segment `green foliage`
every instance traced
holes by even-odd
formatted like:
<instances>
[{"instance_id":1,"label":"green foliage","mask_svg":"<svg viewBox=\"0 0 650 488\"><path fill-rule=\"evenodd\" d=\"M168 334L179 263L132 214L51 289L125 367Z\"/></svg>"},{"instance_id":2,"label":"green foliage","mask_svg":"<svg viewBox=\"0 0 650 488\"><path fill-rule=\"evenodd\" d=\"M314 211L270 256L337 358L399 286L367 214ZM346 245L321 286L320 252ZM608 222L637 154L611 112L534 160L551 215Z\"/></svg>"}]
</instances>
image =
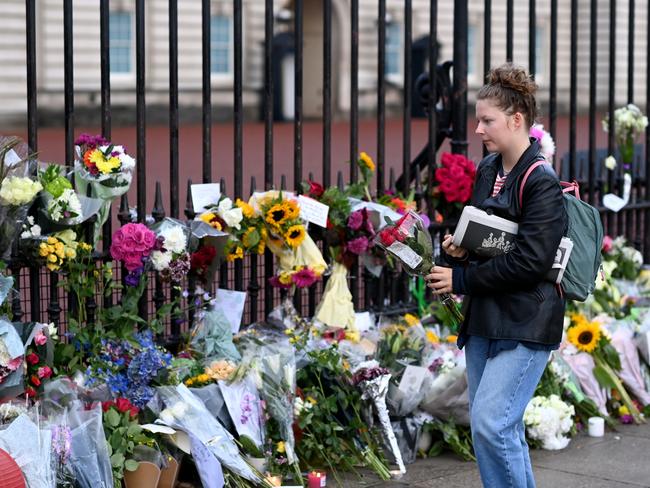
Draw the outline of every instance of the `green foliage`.
<instances>
[{"instance_id":1,"label":"green foliage","mask_svg":"<svg viewBox=\"0 0 650 488\"><path fill-rule=\"evenodd\" d=\"M471 436L471 432L469 426L462 426L455 423L453 419L445 421L434 419L434 421L424 424L424 430L431 432L434 437L433 445L426 454L429 458L441 455L446 450L450 450L466 461L475 461L476 459L473 450L473 446Z\"/></svg>"}]
</instances>

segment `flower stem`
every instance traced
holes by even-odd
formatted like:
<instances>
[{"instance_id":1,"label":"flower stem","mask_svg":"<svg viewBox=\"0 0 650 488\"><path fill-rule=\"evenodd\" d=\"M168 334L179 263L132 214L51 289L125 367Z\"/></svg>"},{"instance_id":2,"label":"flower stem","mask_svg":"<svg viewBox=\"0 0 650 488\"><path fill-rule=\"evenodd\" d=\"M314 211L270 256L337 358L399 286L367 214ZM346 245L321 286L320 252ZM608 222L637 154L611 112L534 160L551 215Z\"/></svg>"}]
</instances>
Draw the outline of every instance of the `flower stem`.
<instances>
[{"instance_id":1,"label":"flower stem","mask_svg":"<svg viewBox=\"0 0 650 488\"><path fill-rule=\"evenodd\" d=\"M621 396L623 402L628 409L636 424L646 423L638 409L631 399L619 377L606 361L597 354L593 355L596 365L602 368L607 374Z\"/></svg>"}]
</instances>

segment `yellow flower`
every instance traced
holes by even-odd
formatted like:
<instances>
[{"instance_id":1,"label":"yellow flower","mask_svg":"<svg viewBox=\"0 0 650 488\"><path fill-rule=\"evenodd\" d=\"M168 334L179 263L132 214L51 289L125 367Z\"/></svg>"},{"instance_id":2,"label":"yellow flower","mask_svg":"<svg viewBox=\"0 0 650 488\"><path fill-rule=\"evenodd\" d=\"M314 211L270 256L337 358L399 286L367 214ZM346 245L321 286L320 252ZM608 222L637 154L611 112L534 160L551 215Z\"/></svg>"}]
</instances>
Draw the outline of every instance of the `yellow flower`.
<instances>
[{"instance_id":1,"label":"yellow flower","mask_svg":"<svg viewBox=\"0 0 650 488\"><path fill-rule=\"evenodd\" d=\"M458 336L456 335L448 335L446 339L447 342L450 343L456 343L458 338Z\"/></svg>"},{"instance_id":2,"label":"yellow flower","mask_svg":"<svg viewBox=\"0 0 650 488\"><path fill-rule=\"evenodd\" d=\"M49 263L45 266L51 271L56 271L60 269L61 268L57 265L52 263Z\"/></svg>"},{"instance_id":3,"label":"yellow flower","mask_svg":"<svg viewBox=\"0 0 650 488\"><path fill-rule=\"evenodd\" d=\"M185 381L186 386L192 386L194 382L194 379L192 378L190 378Z\"/></svg>"},{"instance_id":4,"label":"yellow flower","mask_svg":"<svg viewBox=\"0 0 650 488\"><path fill-rule=\"evenodd\" d=\"M408 325L412 327L416 325L420 322L418 318L415 315L408 313L404 315L404 319Z\"/></svg>"},{"instance_id":5,"label":"yellow flower","mask_svg":"<svg viewBox=\"0 0 650 488\"><path fill-rule=\"evenodd\" d=\"M293 272L289 271L281 271L278 278L280 282L284 285L288 285L292 283L292 280Z\"/></svg>"},{"instance_id":6,"label":"yellow flower","mask_svg":"<svg viewBox=\"0 0 650 488\"><path fill-rule=\"evenodd\" d=\"M590 322L586 321L581 321L576 325L571 326L567 331L567 337L569 341L581 351L591 353L596 348L601 336L601 331L599 323L595 321Z\"/></svg>"},{"instance_id":7,"label":"yellow flower","mask_svg":"<svg viewBox=\"0 0 650 488\"><path fill-rule=\"evenodd\" d=\"M624 405L623 405L619 407L618 412L619 416L627 415L631 415L630 414L628 407Z\"/></svg>"},{"instance_id":8,"label":"yellow flower","mask_svg":"<svg viewBox=\"0 0 650 488\"><path fill-rule=\"evenodd\" d=\"M242 242L244 246L246 249L250 249L252 247L251 240L251 235L258 229L255 227L249 227L244 233L242 237ZM259 239L259 235L258 233L258 237Z\"/></svg>"},{"instance_id":9,"label":"yellow flower","mask_svg":"<svg viewBox=\"0 0 650 488\"><path fill-rule=\"evenodd\" d=\"M49 262L54 263L56 263L58 259L56 254L49 254L47 258Z\"/></svg>"},{"instance_id":10,"label":"yellow flower","mask_svg":"<svg viewBox=\"0 0 650 488\"><path fill-rule=\"evenodd\" d=\"M317 403L317 402L313 397L309 396L307 398L306 396L306 401L310 403L312 405L316 405Z\"/></svg>"},{"instance_id":11,"label":"yellow flower","mask_svg":"<svg viewBox=\"0 0 650 488\"><path fill-rule=\"evenodd\" d=\"M441 341L435 332L431 330L427 330L426 333L426 337L430 344L437 344Z\"/></svg>"},{"instance_id":12,"label":"yellow flower","mask_svg":"<svg viewBox=\"0 0 650 488\"><path fill-rule=\"evenodd\" d=\"M281 441L277 443L276 449L278 452L279 453L284 453L285 451L285 443L282 441Z\"/></svg>"},{"instance_id":13,"label":"yellow flower","mask_svg":"<svg viewBox=\"0 0 650 488\"><path fill-rule=\"evenodd\" d=\"M293 200L289 200L286 202L287 214L287 220L291 220L295 219L299 217L300 211L298 204Z\"/></svg>"},{"instance_id":14,"label":"yellow flower","mask_svg":"<svg viewBox=\"0 0 650 488\"><path fill-rule=\"evenodd\" d=\"M221 231L222 230L222 226L215 213L211 212L205 212L199 216L199 219L204 222L208 224L217 230Z\"/></svg>"},{"instance_id":15,"label":"yellow flower","mask_svg":"<svg viewBox=\"0 0 650 488\"><path fill-rule=\"evenodd\" d=\"M305 229L303 225L299 224L290 227L287 231L284 236L286 240L288 245L295 249L301 244L305 237Z\"/></svg>"},{"instance_id":16,"label":"yellow flower","mask_svg":"<svg viewBox=\"0 0 650 488\"><path fill-rule=\"evenodd\" d=\"M197 381L201 383L205 383L210 381L210 376L204 373L197 376Z\"/></svg>"},{"instance_id":17,"label":"yellow flower","mask_svg":"<svg viewBox=\"0 0 650 488\"><path fill-rule=\"evenodd\" d=\"M60 241L54 237L51 236L47 238L47 244L54 245L58 243Z\"/></svg>"},{"instance_id":18,"label":"yellow flower","mask_svg":"<svg viewBox=\"0 0 650 488\"><path fill-rule=\"evenodd\" d=\"M372 172L376 171L375 170L375 164L371 157L365 152L361 152L359 158L360 162Z\"/></svg>"},{"instance_id":19,"label":"yellow flower","mask_svg":"<svg viewBox=\"0 0 650 488\"><path fill-rule=\"evenodd\" d=\"M234 204L242 210L242 215L246 218L252 218L254 215L254 210L252 206L246 202L245 202L238 198Z\"/></svg>"},{"instance_id":20,"label":"yellow flower","mask_svg":"<svg viewBox=\"0 0 650 488\"><path fill-rule=\"evenodd\" d=\"M345 334L345 339L346 339L353 342L358 342L360 339L360 333L357 329L353 331L346 331Z\"/></svg>"},{"instance_id":21,"label":"yellow flower","mask_svg":"<svg viewBox=\"0 0 650 488\"><path fill-rule=\"evenodd\" d=\"M274 204L266 213L266 217L265 219L271 226L278 227L288 220L288 216L291 210L287 207L286 202Z\"/></svg>"},{"instance_id":22,"label":"yellow flower","mask_svg":"<svg viewBox=\"0 0 650 488\"><path fill-rule=\"evenodd\" d=\"M107 159L101 151L96 150L91 153L89 158L91 162L95 164L97 168L101 173L108 174L112 172L116 169L119 169L121 165L121 160L117 157L110 157Z\"/></svg>"},{"instance_id":23,"label":"yellow flower","mask_svg":"<svg viewBox=\"0 0 650 488\"><path fill-rule=\"evenodd\" d=\"M230 252L227 257L227 261L231 262L236 260L238 259L242 259L244 254L243 248L241 246L237 245L235 249L235 250Z\"/></svg>"},{"instance_id":24,"label":"yellow flower","mask_svg":"<svg viewBox=\"0 0 650 488\"><path fill-rule=\"evenodd\" d=\"M48 256L49 252L47 244L43 243L41 243L39 247L39 255L42 257Z\"/></svg>"}]
</instances>

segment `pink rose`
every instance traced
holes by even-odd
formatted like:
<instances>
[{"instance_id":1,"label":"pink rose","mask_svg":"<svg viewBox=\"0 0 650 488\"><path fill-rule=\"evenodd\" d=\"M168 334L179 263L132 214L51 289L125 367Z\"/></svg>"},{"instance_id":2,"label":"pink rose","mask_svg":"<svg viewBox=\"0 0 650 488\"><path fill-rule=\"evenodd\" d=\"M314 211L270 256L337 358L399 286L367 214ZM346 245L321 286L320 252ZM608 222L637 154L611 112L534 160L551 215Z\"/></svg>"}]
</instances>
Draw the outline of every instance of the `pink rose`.
<instances>
[{"instance_id":1,"label":"pink rose","mask_svg":"<svg viewBox=\"0 0 650 488\"><path fill-rule=\"evenodd\" d=\"M39 368L38 367L37 374L39 378L49 378L51 377L53 373L50 367L48 366L44 366Z\"/></svg>"},{"instance_id":2,"label":"pink rose","mask_svg":"<svg viewBox=\"0 0 650 488\"><path fill-rule=\"evenodd\" d=\"M45 345L47 342L47 338L43 333L42 331L39 331L34 338L34 342L39 346Z\"/></svg>"},{"instance_id":3,"label":"pink rose","mask_svg":"<svg viewBox=\"0 0 650 488\"><path fill-rule=\"evenodd\" d=\"M609 235L605 235L603 239L602 248L602 252L607 253L611 252L613 248L613 240Z\"/></svg>"},{"instance_id":4,"label":"pink rose","mask_svg":"<svg viewBox=\"0 0 650 488\"><path fill-rule=\"evenodd\" d=\"M142 267L142 259L140 255L134 254L128 254L124 260L124 264L128 271L132 272L141 267Z\"/></svg>"}]
</instances>

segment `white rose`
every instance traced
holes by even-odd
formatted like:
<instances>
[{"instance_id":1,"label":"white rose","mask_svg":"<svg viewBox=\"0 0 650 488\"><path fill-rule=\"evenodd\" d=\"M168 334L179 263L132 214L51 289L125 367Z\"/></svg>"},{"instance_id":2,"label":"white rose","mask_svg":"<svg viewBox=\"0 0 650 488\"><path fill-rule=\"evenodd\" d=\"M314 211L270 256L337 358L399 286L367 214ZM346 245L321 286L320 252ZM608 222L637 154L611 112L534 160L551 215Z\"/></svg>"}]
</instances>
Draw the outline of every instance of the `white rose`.
<instances>
[{"instance_id":1,"label":"white rose","mask_svg":"<svg viewBox=\"0 0 650 488\"><path fill-rule=\"evenodd\" d=\"M616 160L613 155L609 155L606 159L605 157L604 163L605 167L610 170L614 170L616 168L617 164Z\"/></svg>"}]
</instances>

